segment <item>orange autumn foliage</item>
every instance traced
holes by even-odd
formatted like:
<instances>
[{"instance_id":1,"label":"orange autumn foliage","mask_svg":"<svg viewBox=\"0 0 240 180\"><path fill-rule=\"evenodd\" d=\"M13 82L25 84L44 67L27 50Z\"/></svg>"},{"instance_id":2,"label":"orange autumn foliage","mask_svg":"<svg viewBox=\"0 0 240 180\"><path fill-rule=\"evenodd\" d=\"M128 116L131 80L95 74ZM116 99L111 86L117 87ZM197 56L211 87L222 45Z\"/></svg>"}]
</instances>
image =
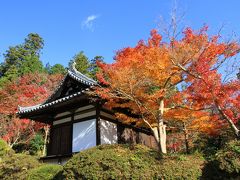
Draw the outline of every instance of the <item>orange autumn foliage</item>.
<instances>
[{"instance_id":1,"label":"orange autumn foliage","mask_svg":"<svg viewBox=\"0 0 240 180\"><path fill-rule=\"evenodd\" d=\"M228 124L237 136L239 132L236 124L240 117L239 109L240 87L239 80L235 79L228 82L223 82L222 75L218 72L218 68L224 63L233 60L230 58L239 53L239 44L234 41L222 42L220 36L209 36L207 33L207 27L204 27L198 31L194 31L190 28L186 28L181 39L173 39L169 42L163 42L160 34L155 30L151 30L151 35L147 42L141 41L134 47L123 48L116 53L115 60L112 64L108 64L98 63L100 70L97 77L102 86L96 88L95 93L107 101L105 104L108 108L114 109L118 109L116 116L124 122L143 127L152 128L158 125L159 119L163 119L165 122L173 120L185 121L191 122L190 127L198 131L202 131L211 134L215 134ZM161 109L161 102L164 102L164 108ZM179 88L178 92L175 87ZM180 88L183 84L184 88Z\"/></svg>"}]
</instances>

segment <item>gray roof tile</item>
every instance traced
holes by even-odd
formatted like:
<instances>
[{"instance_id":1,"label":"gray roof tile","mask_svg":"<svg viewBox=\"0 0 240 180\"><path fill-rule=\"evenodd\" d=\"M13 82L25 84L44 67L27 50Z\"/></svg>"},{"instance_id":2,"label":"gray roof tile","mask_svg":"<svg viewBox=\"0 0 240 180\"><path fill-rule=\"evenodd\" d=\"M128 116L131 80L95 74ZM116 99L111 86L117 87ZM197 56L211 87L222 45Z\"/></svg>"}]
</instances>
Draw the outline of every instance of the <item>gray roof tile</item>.
<instances>
[{"instance_id":1,"label":"gray roof tile","mask_svg":"<svg viewBox=\"0 0 240 180\"><path fill-rule=\"evenodd\" d=\"M86 89L76 93L70 95L59 99L53 100L53 98L63 85L67 77L68 76L69 76L79 82L89 86L90 87L92 87L98 84L96 81L86 76L78 71L77 70L75 67L75 62L73 62L70 66L68 72L58 86L53 93L46 101L41 104L36 105L27 107L22 107L20 106L19 105L17 114L22 114L32 112L36 110L43 109L51 106L54 104L58 104L58 103L66 101L82 94L89 89Z\"/></svg>"}]
</instances>

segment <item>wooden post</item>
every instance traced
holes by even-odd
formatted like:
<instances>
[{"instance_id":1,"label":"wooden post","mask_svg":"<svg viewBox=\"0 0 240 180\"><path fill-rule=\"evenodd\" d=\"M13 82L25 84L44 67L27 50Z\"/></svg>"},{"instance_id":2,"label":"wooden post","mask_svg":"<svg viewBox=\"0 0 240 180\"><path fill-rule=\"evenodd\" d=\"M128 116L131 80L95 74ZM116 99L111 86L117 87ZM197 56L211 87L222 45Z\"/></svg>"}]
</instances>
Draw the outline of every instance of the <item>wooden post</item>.
<instances>
[{"instance_id":1,"label":"wooden post","mask_svg":"<svg viewBox=\"0 0 240 180\"><path fill-rule=\"evenodd\" d=\"M99 102L97 102L96 105L96 145L100 145L101 144L101 140L100 137L101 139L100 124L100 108L101 106Z\"/></svg>"},{"instance_id":2,"label":"wooden post","mask_svg":"<svg viewBox=\"0 0 240 180\"><path fill-rule=\"evenodd\" d=\"M73 129L74 119L75 111L72 111L71 114L71 123L70 124L71 128L70 132L71 130L70 134L71 138L70 139L70 143L71 153L73 153L73 147L72 149L73 143Z\"/></svg>"}]
</instances>

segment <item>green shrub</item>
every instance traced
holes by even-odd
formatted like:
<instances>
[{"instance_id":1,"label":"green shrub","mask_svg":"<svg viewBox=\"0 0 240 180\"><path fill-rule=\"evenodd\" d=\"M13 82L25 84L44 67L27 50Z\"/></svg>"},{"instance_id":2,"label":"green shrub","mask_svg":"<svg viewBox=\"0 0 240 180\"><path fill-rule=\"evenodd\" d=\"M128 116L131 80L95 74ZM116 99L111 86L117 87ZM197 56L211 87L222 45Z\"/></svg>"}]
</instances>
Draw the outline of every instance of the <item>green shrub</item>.
<instances>
[{"instance_id":1,"label":"green shrub","mask_svg":"<svg viewBox=\"0 0 240 180\"><path fill-rule=\"evenodd\" d=\"M224 137L219 136L213 137L201 134L197 136L193 144L194 144L194 146L193 150L199 152L200 152L204 155L205 159L210 160L215 157L216 152L221 148L223 143L225 143L225 141Z\"/></svg>"},{"instance_id":2,"label":"green shrub","mask_svg":"<svg viewBox=\"0 0 240 180\"><path fill-rule=\"evenodd\" d=\"M36 134L34 138L30 141L29 146L29 153L32 155L36 155L41 151L42 151L44 144L44 140L42 135L40 134Z\"/></svg>"},{"instance_id":3,"label":"green shrub","mask_svg":"<svg viewBox=\"0 0 240 180\"><path fill-rule=\"evenodd\" d=\"M220 169L219 168L218 164L216 160L211 160L207 162L206 162L203 167L202 170L202 175L201 179L206 180L227 180L232 178L228 175L228 174Z\"/></svg>"},{"instance_id":4,"label":"green shrub","mask_svg":"<svg viewBox=\"0 0 240 180\"><path fill-rule=\"evenodd\" d=\"M33 169L28 172L28 178L26 179L31 180L40 180L38 179L45 180L58 179L60 175L60 173L62 170L63 169L62 166L58 165L49 164L45 164L41 166Z\"/></svg>"},{"instance_id":5,"label":"green shrub","mask_svg":"<svg viewBox=\"0 0 240 180\"><path fill-rule=\"evenodd\" d=\"M203 159L199 157L193 156L186 156L181 158L168 156L163 159L164 160L159 160L157 152L142 145L137 145L131 148L126 145L102 145L84 151L79 153L75 155L64 165L63 170L63 174L64 178L69 179L149 179L153 178L176 179L198 179L201 175L201 169L200 167L203 163Z\"/></svg>"},{"instance_id":6,"label":"green shrub","mask_svg":"<svg viewBox=\"0 0 240 180\"><path fill-rule=\"evenodd\" d=\"M235 179L240 179L240 141L231 141L226 144L222 149L218 150L214 157L208 162L207 162L202 170L203 174L202 178L205 179L214 179L218 180Z\"/></svg>"},{"instance_id":7,"label":"green shrub","mask_svg":"<svg viewBox=\"0 0 240 180\"><path fill-rule=\"evenodd\" d=\"M227 143L225 147L217 152L216 157L216 161L218 162L219 166L220 169L227 172L227 173L240 174L240 141L234 140L236 141L231 141L228 143Z\"/></svg>"},{"instance_id":8,"label":"green shrub","mask_svg":"<svg viewBox=\"0 0 240 180\"><path fill-rule=\"evenodd\" d=\"M191 155L183 155L171 157L167 157L164 159L159 172L158 179L184 179L193 180L198 179L200 178L202 174L201 167L204 162L204 160L202 157L202 156L195 154Z\"/></svg>"},{"instance_id":9,"label":"green shrub","mask_svg":"<svg viewBox=\"0 0 240 180\"><path fill-rule=\"evenodd\" d=\"M16 179L20 180L22 179L26 179L27 173L27 171L40 165L40 164L37 159L32 156L23 154L13 154L3 158L3 160L0 164L0 179Z\"/></svg>"},{"instance_id":10,"label":"green shrub","mask_svg":"<svg viewBox=\"0 0 240 180\"><path fill-rule=\"evenodd\" d=\"M8 145L4 140L0 139L0 158L4 158L2 157L8 154L12 154L14 152Z\"/></svg>"}]
</instances>

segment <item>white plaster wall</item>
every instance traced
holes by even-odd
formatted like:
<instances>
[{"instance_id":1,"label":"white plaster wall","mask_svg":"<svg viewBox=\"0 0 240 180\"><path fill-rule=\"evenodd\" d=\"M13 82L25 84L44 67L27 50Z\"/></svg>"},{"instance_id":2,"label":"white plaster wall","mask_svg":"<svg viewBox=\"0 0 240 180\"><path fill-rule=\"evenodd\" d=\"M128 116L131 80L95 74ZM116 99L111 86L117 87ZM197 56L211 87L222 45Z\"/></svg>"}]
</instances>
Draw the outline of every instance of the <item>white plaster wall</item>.
<instances>
[{"instance_id":1,"label":"white plaster wall","mask_svg":"<svg viewBox=\"0 0 240 180\"><path fill-rule=\"evenodd\" d=\"M150 136L143 133L139 133L139 135L140 143L145 145L149 147L152 147L151 137Z\"/></svg>"},{"instance_id":2,"label":"white plaster wall","mask_svg":"<svg viewBox=\"0 0 240 180\"><path fill-rule=\"evenodd\" d=\"M114 120L116 119L115 116L114 116L111 114L107 113L103 111L100 111L100 115L111 119Z\"/></svg>"},{"instance_id":3,"label":"white plaster wall","mask_svg":"<svg viewBox=\"0 0 240 180\"><path fill-rule=\"evenodd\" d=\"M73 124L73 137L72 148L72 152L78 152L82 150L87 149L91 147L96 146L96 120L94 119L90 120L76 123Z\"/></svg>"},{"instance_id":4,"label":"white plaster wall","mask_svg":"<svg viewBox=\"0 0 240 180\"><path fill-rule=\"evenodd\" d=\"M72 113L67 111L65 112L63 112L56 115L55 118L61 117L66 115L70 115Z\"/></svg>"},{"instance_id":5,"label":"white plaster wall","mask_svg":"<svg viewBox=\"0 0 240 180\"><path fill-rule=\"evenodd\" d=\"M70 122L71 121L71 117L66 117L68 118L65 118L58 120L53 121L53 125L56 125L61 124L66 122Z\"/></svg>"},{"instance_id":6,"label":"white plaster wall","mask_svg":"<svg viewBox=\"0 0 240 180\"><path fill-rule=\"evenodd\" d=\"M100 135L101 144L112 144L117 143L118 140L117 135L117 125L114 123L101 119L100 122L100 127L101 137Z\"/></svg>"},{"instance_id":7,"label":"white plaster wall","mask_svg":"<svg viewBox=\"0 0 240 180\"><path fill-rule=\"evenodd\" d=\"M125 128L122 134L122 138L124 138L126 142L131 143L136 143L137 136L136 138L137 135L136 132L129 128Z\"/></svg>"},{"instance_id":8,"label":"white plaster wall","mask_svg":"<svg viewBox=\"0 0 240 180\"><path fill-rule=\"evenodd\" d=\"M158 147L156 142L153 136L151 135L147 135L143 133L139 133L139 135L140 143L145 145L151 148L159 149L158 148Z\"/></svg>"},{"instance_id":9,"label":"white plaster wall","mask_svg":"<svg viewBox=\"0 0 240 180\"><path fill-rule=\"evenodd\" d=\"M96 114L96 110L95 110L88 112L79 114L74 116L74 120L76 120L84 118L91 116L97 115Z\"/></svg>"},{"instance_id":10,"label":"white plaster wall","mask_svg":"<svg viewBox=\"0 0 240 180\"><path fill-rule=\"evenodd\" d=\"M84 106L79 108L74 112L78 112L82 111L93 108L95 107L92 105L86 105L88 106Z\"/></svg>"}]
</instances>

